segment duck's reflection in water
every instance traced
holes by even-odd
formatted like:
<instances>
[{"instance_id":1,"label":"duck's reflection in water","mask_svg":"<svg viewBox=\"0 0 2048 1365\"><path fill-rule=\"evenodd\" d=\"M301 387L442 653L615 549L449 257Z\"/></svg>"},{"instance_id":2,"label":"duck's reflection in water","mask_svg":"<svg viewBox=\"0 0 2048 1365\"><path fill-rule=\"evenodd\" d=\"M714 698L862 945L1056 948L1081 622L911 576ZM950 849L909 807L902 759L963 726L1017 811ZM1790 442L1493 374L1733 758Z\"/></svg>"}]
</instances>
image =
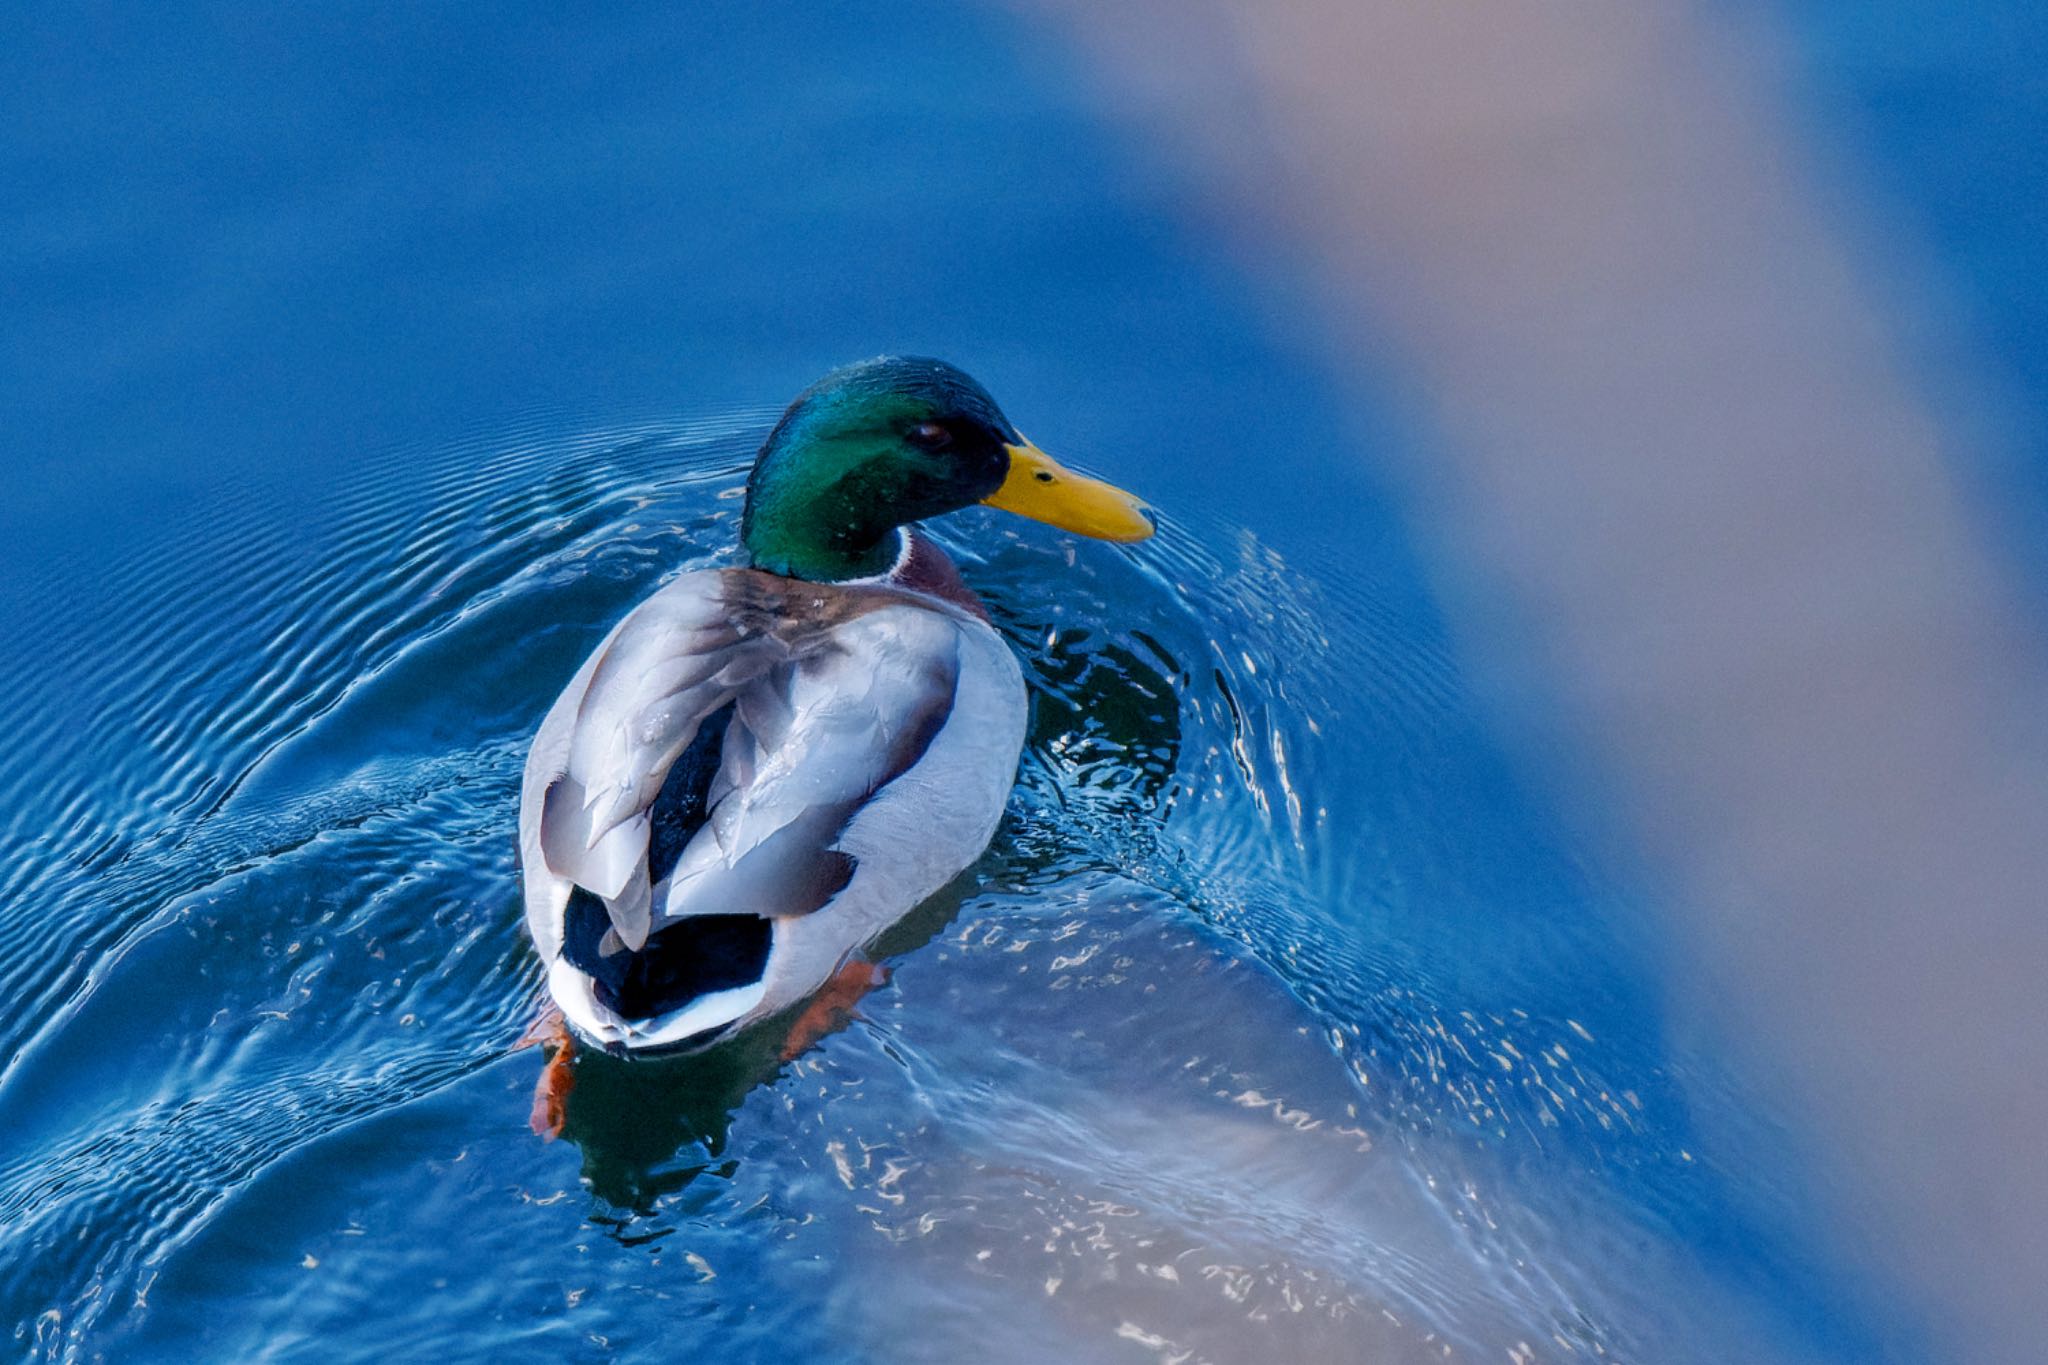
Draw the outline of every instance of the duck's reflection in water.
<instances>
[{"instance_id":1,"label":"duck's reflection in water","mask_svg":"<svg viewBox=\"0 0 2048 1365\"><path fill-rule=\"evenodd\" d=\"M562 1135L582 1152L582 1176L591 1193L626 1217L600 1220L622 1231L705 1174L730 1179L737 1166L726 1150L733 1117L755 1088L775 1083L793 1059L854 1019L863 990L841 984L859 975L877 986L886 983L889 959L916 950L944 930L979 883L971 869L878 939L868 956L876 966L866 972L858 960L816 999L697 1053L627 1059L579 1047Z\"/></svg>"},{"instance_id":2,"label":"duck's reflection in water","mask_svg":"<svg viewBox=\"0 0 2048 1365\"><path fill-rule=\"evenodd\" d=\"M578 1057L563 1135L582 1151L582 1177L595 1196L620 1210L647 1214L663 1196L681 1191L708 1169L730 1177L723 1154L733 1114L754 1087L772 1079L781 1066L779 1049L765 1027L700 1054L667 1058L627 1060L588 1050Z\"/></svg>"}]
</instances>

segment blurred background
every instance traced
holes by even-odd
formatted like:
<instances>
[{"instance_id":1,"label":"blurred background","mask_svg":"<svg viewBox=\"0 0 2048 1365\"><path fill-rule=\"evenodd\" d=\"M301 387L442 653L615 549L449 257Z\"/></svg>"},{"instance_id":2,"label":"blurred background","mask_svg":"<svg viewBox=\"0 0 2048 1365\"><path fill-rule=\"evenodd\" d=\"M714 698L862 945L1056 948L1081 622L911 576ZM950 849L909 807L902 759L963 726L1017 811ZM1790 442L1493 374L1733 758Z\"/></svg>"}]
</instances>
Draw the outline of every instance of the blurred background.
<instances>
[{"instance_id":1,"label":"blurred background","mask_svg":"<svg viewBox=\"0 0 2048 1365\"><path fill-rule=\"evenodd\" d=\"M0 670L19 738L0 766L5 813L0 1319L32 1358L666 1357L679 1348L723 1359L2033 1361L2048 1265L2048 1051L2043 586L2048 569L2048 16L2021 4L1395 5L1355 0L1011 1L804 10L27 5L0 53L0 412L5 414ZM1157 546L1113 551L971 517L946 534L1031 669L1035 728L1011 824L976 879L896 944L898 975L855 1025L789 1067L755 1057L587 1081L568 1141L543 1148L521 1126L537 1058L513 1049L537 978L520 942L509 832L523 741L583 649L664 574L729 553L734 490L773 411L830 365L885 351L940 354L977 375L1039 444L1143 494L1167 519Z\"/></svg>"}]
</instances>

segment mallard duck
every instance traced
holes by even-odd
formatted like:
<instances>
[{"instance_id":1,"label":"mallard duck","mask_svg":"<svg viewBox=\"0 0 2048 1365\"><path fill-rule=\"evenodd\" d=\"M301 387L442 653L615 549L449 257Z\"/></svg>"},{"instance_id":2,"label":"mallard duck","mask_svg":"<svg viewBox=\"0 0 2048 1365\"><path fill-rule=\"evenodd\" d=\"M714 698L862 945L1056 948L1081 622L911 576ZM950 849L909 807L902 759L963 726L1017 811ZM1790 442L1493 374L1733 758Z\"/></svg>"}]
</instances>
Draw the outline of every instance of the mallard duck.
<instances>
[{"instance_id":1,"label":"mallard duck","mask_svg":"<svg viewBox=\"0 0 2048 1365\"><path fill-rule=\"evenodd\" d=\"M981 385L937 359L886 357L834 370L794 400L764 442L748 481L740 534L747 566L685 572L630 611L581 667L540 724L524 772L519 834L526 923L547 972L547 989L573 1037L621 1054L696 1050L811 998L879 934L963 871L991 841L1014 780L1027 722L1021 667L948 557L913 523L981 503L1096 538L1137 542L1154 530L1141 502L1108 484L1066 470L1021 436Z\"/></svg>"}]
</instances>

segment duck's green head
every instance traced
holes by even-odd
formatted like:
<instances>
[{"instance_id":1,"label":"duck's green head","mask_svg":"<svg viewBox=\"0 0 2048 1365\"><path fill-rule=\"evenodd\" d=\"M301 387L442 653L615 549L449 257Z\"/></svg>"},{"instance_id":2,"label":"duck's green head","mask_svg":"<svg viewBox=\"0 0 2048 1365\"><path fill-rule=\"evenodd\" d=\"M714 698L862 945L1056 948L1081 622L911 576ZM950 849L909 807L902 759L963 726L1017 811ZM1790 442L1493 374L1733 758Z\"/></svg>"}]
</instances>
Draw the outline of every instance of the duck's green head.
<instances>
[{"instance_id":1,"label":"duck's green head","mask_svg":"<svg viewBox=\"0 0 2048 1365\"><path fill-rule=\"evenodd\" d=\"M1021 436L982 387L962 371L940 360L914 357L885 357L837 369L804 392L785 412L763 447L748 483L741 537L755 567L821 582L884 574L901 549L897 527L983 502L1089 536L1120 541L1143 540L1154 531L1140 501L1109 485L1064 469Z\"/></svg>"}]
</instances>

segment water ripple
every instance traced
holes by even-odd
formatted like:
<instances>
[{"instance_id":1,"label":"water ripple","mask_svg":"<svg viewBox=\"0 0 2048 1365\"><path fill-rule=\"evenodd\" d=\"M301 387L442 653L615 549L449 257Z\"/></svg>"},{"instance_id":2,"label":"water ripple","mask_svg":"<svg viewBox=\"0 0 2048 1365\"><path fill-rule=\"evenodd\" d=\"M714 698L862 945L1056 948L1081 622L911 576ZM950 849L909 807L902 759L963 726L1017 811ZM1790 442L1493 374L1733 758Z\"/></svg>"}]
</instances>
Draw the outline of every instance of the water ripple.
<instances>
[{"instance_id":1,"label":"water ripple","mask_svg":"<svg viewBox=\"0 0 2048 1365\"><path fill-rule=\"evenodd\" d=\"M939 528L1028 666L1034 717L1011 819L976 875L890 937L898 981L863 1007L869 1021L787 1067L758 1047L678 1072L588 1070L571 1120L582 1223L518 1241L471 1298L549 1281L572 1242L606 1229L611 1306L578 1310L590 1336L627 1340L662 1242L687 1233L683 1264L735 1341L767 1331L743 1304L785 1301L842 1342L874 1331L862 1293L910 1304L889 1266L931 1275L961 1304L1007 1286L988 1311L1023 1324L1046 1305L1079 1350L1333 1358L1365 1341L1397 1354L1495 1350L1535 1330L1591 1356L1654 1338L1655 1310L1589 1276L1565 1245L1587 1215L1529 1208L1500 1192L1518 1162L1566 1158L1676 1171L1684 1127L1654 1066L1603 1045L1597 1007L1584 1020L1493 963L1473 991L1426 925L1509 911L1473 891L1472 858L1497 826L1470 799L1463 699L1435 628L1370 583L1318 583L1240 530L1168 516L1154 543L1119 550L976 511ZM367 459L342 488L224 487L203 515L109 563L55 564L24 590L36 628L0 658L25 741L0 758L0 999L0 1118L13 1138L0 1168L0 1294L22 1350L51 1360L179 1330L157 1353L253 1354L266 1346L235 1331L313 1334L406 1260L401 1250L333 1284L258 1259L266 1304L229 1317L153 1306L200 1283L184 1266L279 1238L229 1236L243 1221L291 1220L280 1171L332 1162L349 1188L393 1185L392 1210L425 1206L424 1174L367 1168L345 1134L456 1091L508 1170L540 1161L497 1069L531 1010L538 974L520 938L511 838L523 746L558 685L616 615L670 574L729 552L744 472L766 414L575 431L548 417L446 449ZM1531 925L1509 950L1547 954L1545 980L1579 940ZM848 1264L841 1290L803 1291L801 1265ZM722 1299L712 1259L749 1267L741 1299ZM491 1215L522 1227L553 1194ZM762 1219L805 1251L771 1258ZM392 1339L437 1340L424 1316Z\"/></svg>"}]
</instances>

